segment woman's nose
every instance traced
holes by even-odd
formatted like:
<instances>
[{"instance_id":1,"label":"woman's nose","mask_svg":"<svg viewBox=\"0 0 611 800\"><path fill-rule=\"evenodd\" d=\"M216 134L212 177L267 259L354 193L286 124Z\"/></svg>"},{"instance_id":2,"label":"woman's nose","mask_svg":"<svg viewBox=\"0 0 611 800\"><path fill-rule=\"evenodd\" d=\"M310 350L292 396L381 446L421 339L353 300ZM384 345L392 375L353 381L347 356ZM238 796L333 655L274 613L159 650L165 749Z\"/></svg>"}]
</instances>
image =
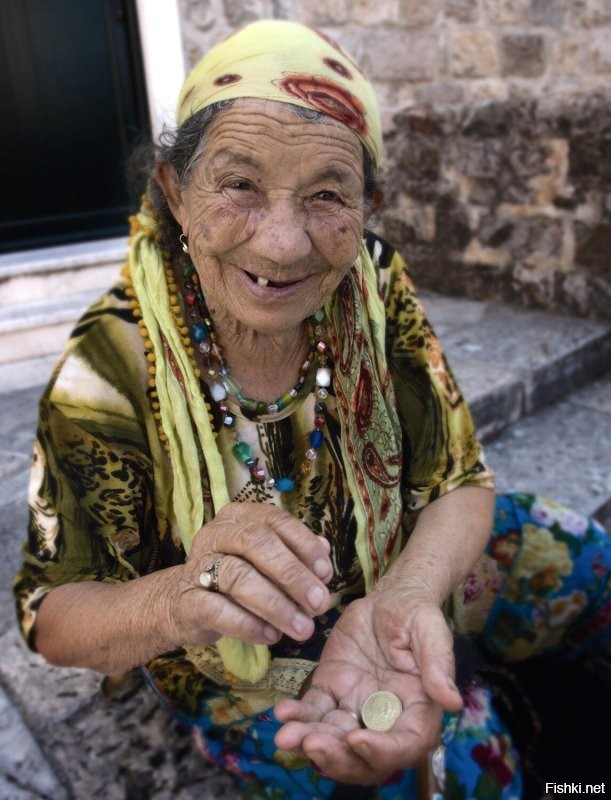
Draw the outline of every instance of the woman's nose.
<instances>
[{"instance_id":1,"label":"woman's nose","mask_svg":"<svg viewBox=\"0 0 611 800\"><path fill-rule=\"evenodd\" d=\"M303 210L298 207L294 200L288 199L278 199L270 202L258 221L256 230L250 242L250 246L259 257L275 263L286 265L293 264L309 256L312 246L306 227L306 215Z\"/></svg>"}]
</instances>

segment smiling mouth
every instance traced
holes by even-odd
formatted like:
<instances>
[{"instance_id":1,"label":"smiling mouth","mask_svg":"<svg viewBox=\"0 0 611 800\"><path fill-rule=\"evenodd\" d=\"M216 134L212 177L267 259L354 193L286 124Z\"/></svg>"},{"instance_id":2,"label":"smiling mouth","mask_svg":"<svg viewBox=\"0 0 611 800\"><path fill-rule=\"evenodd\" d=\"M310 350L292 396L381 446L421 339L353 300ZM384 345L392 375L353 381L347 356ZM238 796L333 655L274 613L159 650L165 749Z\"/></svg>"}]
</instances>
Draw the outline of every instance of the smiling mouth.
<instances>
[{"instance_id":1,"label":"smiling mouth","mask_svg":"<svg viewBox=\"0 0 611 800\"><path fill-rule=\"evenodd\" d=\"M266 287L275 288L285 288L293 285L300 282L300 280L286 281L283 282L279 281L272 281L268 279L253 274L247 271L245 271L248 277L255 283L259 286L266 288Z\"/></svg>"}]
</instances>

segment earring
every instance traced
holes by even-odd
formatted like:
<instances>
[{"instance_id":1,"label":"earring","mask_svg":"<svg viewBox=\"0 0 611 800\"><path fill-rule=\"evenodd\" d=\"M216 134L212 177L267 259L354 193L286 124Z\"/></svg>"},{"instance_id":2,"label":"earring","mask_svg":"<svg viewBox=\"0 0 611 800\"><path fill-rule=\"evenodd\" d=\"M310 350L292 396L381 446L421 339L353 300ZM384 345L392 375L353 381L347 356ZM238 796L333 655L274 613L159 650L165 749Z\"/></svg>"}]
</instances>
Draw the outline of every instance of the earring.
<instances>
[{"instance_id":1,"label":"earring","mask_svg":"<svg viewBox=\"0 0 611 800\"><path fill-rule=\"evenodd\" d=\"M179 241L181 242L182 249L185 254L188 254L189 250L188 245L188 241L186 236L183 232L179 237Z\"/></svg>"}]
</instances>

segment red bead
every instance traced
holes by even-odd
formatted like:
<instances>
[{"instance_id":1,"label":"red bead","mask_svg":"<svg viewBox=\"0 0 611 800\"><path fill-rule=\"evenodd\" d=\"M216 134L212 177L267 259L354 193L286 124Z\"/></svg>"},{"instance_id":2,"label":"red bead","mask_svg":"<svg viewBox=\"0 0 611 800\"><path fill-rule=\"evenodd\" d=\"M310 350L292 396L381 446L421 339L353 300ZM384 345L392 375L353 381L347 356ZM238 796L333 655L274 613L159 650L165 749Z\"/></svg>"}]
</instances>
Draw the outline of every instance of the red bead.
<instances>
[{"instance_id":1,"label":"red bead","mask_svg":"<svg viewBox=\"0 0 611 800\"><path fill-rule=\"evenodd\" d=\"M263 482L265 479L265 470L260 467L255 467L251 472L252 480L258 482Z\"/></svg>"},{"instance_id":2,"label":"red bead","mask_svg":"<svg viewBox=\"0 0 611 800\"><path fill-rule=\"evenodd\" d=\"M223 413L226 413L228 410L228 405L226 402L222 401L218 403L219 410Z\"/></svg>"},{"instance_id":3,"label":"red bead","mask_svg":"<svg viewBox=\"0 0 611 800\"><path fill-rule=\"evenodd\" d=\"M322 416L316 416L314 422L315 426L318 427L322 427L325 423L325 418Z\"/></svg>"},{"instance_id":4,"label":"red bead","mask_svg":"<svg viewBox=\"0 0 611 800\"><path fill-rule=\"evenodd\" d=\"M192 291L188 291L185 295L185 301L188 306L194 306L197 298L196 293Z\"/></svg>"}]
</instances>

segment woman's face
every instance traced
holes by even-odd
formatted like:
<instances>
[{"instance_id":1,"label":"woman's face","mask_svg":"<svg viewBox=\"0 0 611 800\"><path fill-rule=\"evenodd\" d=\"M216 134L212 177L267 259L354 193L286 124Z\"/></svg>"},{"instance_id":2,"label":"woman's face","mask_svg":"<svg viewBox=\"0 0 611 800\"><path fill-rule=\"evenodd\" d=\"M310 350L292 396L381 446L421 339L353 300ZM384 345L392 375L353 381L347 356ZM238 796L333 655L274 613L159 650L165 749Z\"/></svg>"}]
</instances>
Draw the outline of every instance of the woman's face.
<instances>
[{"instance_id":1,"label":"woman's face","mask_svg":"<svg viewBox=\"0 0 611 800\"><path fill-rule=\"evenodd\" d=\"M196 165L187 189L168 198L174 215L188 238L190 255L199 275L209 308L218 326L227 316L258 332L279 332L300 323L324 304L356 259L364 222L362 149L359 140L348 128L332 121L310 122L277 102L242 99L215 117L208 130L203 152Z\"/></svg>"}]
</instances>

